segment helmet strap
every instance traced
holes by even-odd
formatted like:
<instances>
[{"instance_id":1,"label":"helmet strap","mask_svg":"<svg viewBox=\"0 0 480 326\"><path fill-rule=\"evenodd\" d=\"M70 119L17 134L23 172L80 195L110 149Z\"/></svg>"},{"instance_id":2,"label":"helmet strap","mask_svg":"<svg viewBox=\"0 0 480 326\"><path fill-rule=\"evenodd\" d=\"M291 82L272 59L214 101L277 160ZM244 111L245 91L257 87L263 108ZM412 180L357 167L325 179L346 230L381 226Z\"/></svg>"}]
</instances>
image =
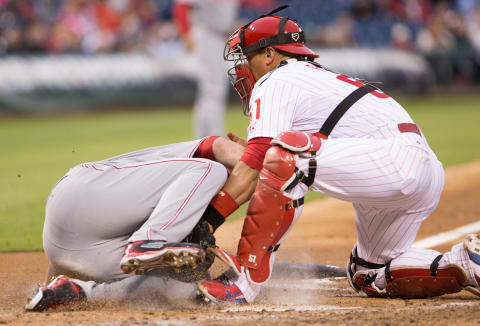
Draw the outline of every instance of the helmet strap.
<instances>
[{"instance_id":1,"label":"helmet strap","mask_svg":"<svg viewBox=\"0 0 480 326\"><path fill-rule=\"evenodd\" d=\"M278 34L284 34L285 30L285 26L287 22L289 19L289 17L282 17L279 23L278 28Z\"/></svg>"},{"instance_id":2,"label":"helmet strap","mask_svg":"<svg viewBox=\"0 0 480 326\"><path fill-rule=\"evenodd\" d=\"M256 43L243 48L243 54L247 54L266 47L271 46L294 43L305 42L305 39L303 31L298 32L286 33L279 34L265 38L261 39Z\"/></svg>"}]
</instances>

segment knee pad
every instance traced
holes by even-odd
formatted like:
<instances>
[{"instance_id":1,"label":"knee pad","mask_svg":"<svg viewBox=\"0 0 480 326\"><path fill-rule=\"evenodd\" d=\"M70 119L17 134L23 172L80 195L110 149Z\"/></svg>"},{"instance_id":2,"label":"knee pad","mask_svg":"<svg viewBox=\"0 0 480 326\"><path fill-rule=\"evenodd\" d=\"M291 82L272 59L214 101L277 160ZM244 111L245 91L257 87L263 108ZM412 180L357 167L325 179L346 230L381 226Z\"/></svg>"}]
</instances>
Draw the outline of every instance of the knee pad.
<instances>
[{"instance_id":1,"label":"knee pad","mask_svg":"<svg viewBox=\"0 0 480 326\"><path fill-rule=\"evenodd\" d=\"M278 146L272 146L267 151L264 160L262 169L259 175L259 182L262 182L266 185L274 190L281 192L294 180L296 176L295 174L296 158L294 154Z\"/></svg>"},{"instance_id":2,"label":"knee pad","mask_svg":"<svg viewBox=\"0 0 480 326\"><path fill-rule=\"evenodd\" d=\"M386 287L380 290L375 283L376 275L369 270L354 272L351 269L351 263L347 264L347 276L351 285L357 292L361 291L371 297L386 297L393 298L414 299L434 297L459 292L464 288L467 281L467 277L465 272L461 266L454 264L449 264L438 268L438 263L444 255L439 255L432 263L429 267L407 266L398 266L390 269L390 263L385 268Z\"/></svg>"}]
</instances>

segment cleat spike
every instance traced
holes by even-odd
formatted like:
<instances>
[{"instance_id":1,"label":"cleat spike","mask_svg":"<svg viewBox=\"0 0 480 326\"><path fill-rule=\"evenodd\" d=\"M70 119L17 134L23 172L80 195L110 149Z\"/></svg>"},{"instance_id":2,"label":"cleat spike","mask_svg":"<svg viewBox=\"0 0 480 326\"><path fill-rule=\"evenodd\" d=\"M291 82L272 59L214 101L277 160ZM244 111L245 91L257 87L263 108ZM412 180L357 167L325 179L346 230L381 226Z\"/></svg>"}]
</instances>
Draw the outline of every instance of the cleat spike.
<instances>
[{"instance_id":1,"label":"cleat spike","mask_svg":"<svg viewBox=\"0 0 480 326\"><path fill-rule=\"evenodd\" d=\"M161 269L170 268L170 272L176 268L175 272L178 273L182 267L195 266L202 262L206 256L206 252L200 245L193 243L172 243L156 240L140 240L127 245L124 255L121 260L120 265L122 271L127 274L134 274L141 275L153 269Z\"/></svg>"}]
</instances>

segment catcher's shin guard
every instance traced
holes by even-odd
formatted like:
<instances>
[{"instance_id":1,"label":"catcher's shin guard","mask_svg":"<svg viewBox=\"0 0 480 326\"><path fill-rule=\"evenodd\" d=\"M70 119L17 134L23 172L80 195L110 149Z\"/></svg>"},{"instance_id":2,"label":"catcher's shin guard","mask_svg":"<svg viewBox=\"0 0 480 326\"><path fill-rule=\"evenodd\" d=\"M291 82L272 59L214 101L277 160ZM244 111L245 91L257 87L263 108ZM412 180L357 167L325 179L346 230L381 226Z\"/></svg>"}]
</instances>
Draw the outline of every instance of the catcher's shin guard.
<instances>
[{"instance_id":1,"label":"catcher's shin guard","mask_svg":"<svg viewBox=\"0 0 480 326\"><path fill-rule=\"evenodd\" d=\"M361 291L371 297L376 297L414 299L433 297L459 292L465 287L467 280L466 274L461 266L454 264L449 264L438 268L438 264L443 255L439 255L432 263L429 267L409 266L397 266L390 269L390 264L385 264L385 274L386 284L385 288L381 289L376 286L375 281L377 275L371 271L366 270L362 271L356 271L354 264L358 264L358 258L352 255L347 266L347 277L350 284L357 292Z\"/></svg>"},{"instance_id":2,"label":"catcher's shin guard","mask_svg":"<svg viewBox=\"0 0 480 326\"><path fill-rule=\"evenodd\" d=\"M247 268L246 272L251 282L259 284L267 281L270 275L274 257L274 253L278 248L277 244L290 227L294 217L295 209L302 201L296 201L292 203L291 198L284 195L282 191L295 177L295 155L278 146L273 146L267 152L257 185L248 207L247 213L238 247L238 262Z\"/></svg>"}]
</instances>

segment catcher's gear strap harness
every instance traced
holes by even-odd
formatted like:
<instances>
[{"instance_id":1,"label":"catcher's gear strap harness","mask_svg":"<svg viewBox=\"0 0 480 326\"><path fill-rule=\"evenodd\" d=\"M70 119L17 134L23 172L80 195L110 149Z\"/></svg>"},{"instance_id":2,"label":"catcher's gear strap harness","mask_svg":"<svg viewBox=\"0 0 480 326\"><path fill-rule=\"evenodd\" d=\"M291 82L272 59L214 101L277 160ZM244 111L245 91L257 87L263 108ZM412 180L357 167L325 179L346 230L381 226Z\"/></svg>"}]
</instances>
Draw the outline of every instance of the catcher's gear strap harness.
<instances>
[{"instance_id":1,"label":"catcher's gear strap harness","mask_svg":"<svg viewBox=\"0 0 480 326\"><path fill-rule=\"evenodd\" d=\"M318 132L328 137L333 129L349 108L359 100L365 95L373 91L378 90L377 88L369 84L367 84L358 88L341 101L332 112L326 120Z\"/></svg>"}]
</instances>

